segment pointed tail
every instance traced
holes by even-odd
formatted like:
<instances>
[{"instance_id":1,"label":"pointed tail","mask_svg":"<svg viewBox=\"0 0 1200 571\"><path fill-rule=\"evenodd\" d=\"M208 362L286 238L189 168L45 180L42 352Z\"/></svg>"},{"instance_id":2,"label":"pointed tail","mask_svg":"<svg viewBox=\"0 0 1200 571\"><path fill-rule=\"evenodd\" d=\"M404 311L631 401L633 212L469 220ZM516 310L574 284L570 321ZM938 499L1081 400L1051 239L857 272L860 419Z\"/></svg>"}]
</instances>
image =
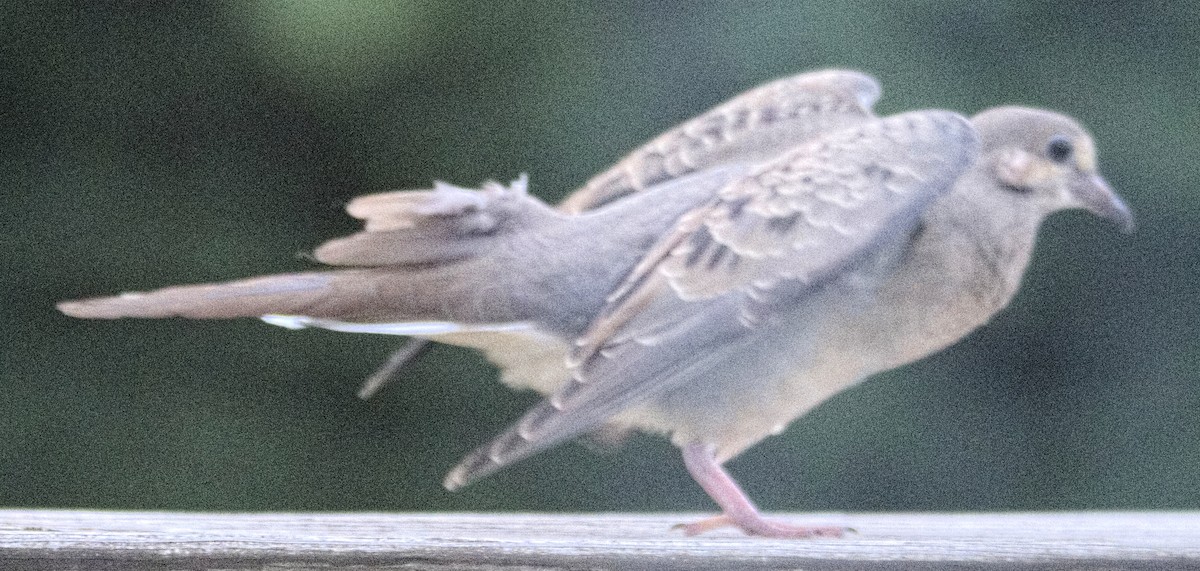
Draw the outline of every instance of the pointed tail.
<instances>
[{"instance_id":1,"label":"pointed tail","mask_svg":"<svg viewBox=\"0 0 1200 571\"><path fill-rule=\"evenodd\" d=\"M183 317L202 319L257 317L268 314L313 315L347 317L361 310L354 307L354 300L367 293L370 270L343 270L328 272L316 272L274 275L221 283L174 286L148 292L130 292L114 296L59 302L56 307L65 314L73 317L94 319Z\"/></svg>"},{"instance_id":2,"label":"pointed tail","mask_svg":"<svg viewBox=\"0 0 1200 571\"><path fill-rule=\"evenodd\" d=\"M156 318L176 316L201 319L292 315L349 322L454 321L468 323L501 323L528 320L511 297L522 290L521 277L513 266L530 266L524 258L537 259L538 254L504 246L511 240L539 231L564 217L525 192L524 176L508 186L488 182L478 191L437 182L433 190L390 192L360 197L346 207L351 215L366 221L365 231L330 241L315 250L317 260L326 264L353 268L266 276L223 283L176 286L148 292L62 302L56 307L73 317L108 319L125 317Z\"/></svg>"}]
</instances>

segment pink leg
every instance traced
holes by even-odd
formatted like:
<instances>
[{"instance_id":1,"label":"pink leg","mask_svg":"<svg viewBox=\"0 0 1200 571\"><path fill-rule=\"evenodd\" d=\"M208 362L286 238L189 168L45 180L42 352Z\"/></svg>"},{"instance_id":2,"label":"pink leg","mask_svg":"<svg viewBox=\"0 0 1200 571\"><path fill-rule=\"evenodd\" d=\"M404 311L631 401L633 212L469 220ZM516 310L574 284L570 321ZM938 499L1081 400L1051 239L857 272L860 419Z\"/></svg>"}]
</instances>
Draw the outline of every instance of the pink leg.
<instances>
[{"instance_id":1,"label":"pink leg","mask_svg":"<svg viewBox=\"0 0 1200 571\"><path fill-rule=\"evenodd\" d=\"M723 510L723 515L680 526L688 536L694 535L725 526L733 526L750 535L779 538L841 537L847 529L838 527L799 527L771 521L764 518L739 486L716 460L714 447L699 443L691 443L682 448L684 462L692 477Z\"/></svg>"}]
</instances>

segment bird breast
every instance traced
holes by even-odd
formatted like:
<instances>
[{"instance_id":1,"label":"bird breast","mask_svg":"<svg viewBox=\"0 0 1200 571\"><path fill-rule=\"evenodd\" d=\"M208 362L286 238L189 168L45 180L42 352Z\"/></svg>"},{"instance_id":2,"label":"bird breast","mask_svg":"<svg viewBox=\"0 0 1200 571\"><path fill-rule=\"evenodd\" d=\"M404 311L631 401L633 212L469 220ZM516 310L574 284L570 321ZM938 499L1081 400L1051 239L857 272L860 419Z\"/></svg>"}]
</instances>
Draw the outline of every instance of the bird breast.
<instances>
[{"instance_id":1,"label":"bird breast","mask_svg":"<svg viewBox=\"0 0 1200 571\"><path fill-rule=\"evenodd\" d=\"M951 345L991 319L1011 298L1021 275L999 268L1025 267L1029 250L1017 241L1007 241L1004 248L980 243L979 230L936 221L914 232L910 240L898 244L889 252L881 252L872 265L847 274L813 294L804 304L731 351L728 358L702 378L616 417L617 425L670 434L677 444L698 441L716 445L719 460L730 459L765 437L782 432L788 424L831 397L876 373L904 365Z\"/></svg>"}]
</instances>

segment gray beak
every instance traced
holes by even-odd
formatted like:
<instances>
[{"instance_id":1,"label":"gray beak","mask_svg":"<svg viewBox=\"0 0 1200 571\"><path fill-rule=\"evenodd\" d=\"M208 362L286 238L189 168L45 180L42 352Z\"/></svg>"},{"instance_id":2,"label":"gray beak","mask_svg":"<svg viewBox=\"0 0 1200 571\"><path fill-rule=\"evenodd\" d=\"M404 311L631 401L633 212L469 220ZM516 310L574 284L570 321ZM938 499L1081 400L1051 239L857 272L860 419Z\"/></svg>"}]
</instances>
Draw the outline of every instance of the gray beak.
<instances>
[{"instance_id":1,"label":"gray beak","mask_svg":"<svg viewBox=\"0 0 1200 571\"><path fill-rule=\"evenodd\" d=\"M1094 174L1087 177L1079 177L1072 186L1071 192L1079 201L1081 206L1100 217L1115 222L1123 233L1132 233L1135 228L1134 217L1132 211L1123 199L1115 193L1103 178Z\"/></svg>"}]
</instances>

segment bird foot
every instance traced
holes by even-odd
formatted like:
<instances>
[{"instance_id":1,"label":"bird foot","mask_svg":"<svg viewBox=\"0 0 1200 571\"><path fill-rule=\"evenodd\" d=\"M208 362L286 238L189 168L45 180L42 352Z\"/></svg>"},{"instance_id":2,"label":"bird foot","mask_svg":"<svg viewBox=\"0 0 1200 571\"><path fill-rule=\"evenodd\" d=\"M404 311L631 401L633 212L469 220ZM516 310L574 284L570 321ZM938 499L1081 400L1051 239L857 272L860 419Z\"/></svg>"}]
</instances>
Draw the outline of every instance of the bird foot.
<instances>
[{"instance_id":1,"label":"bird foot","mask_svg":"<svg viewBox=\"0 0 1200 571\"><path fill-rule=\"evenodd\" d=\"M673 527L683 530L686 535L692 536L723 527L734 527L749 535L764 537L790 539L813 538L839 538L854 529L839 527L802 527L772 521L765 519L717 459L714 446L694 441L681 447L685 465L693 478L723 510L723 515L705 519L691 524L682 524Z\"/></svg>"},{"instance_id":2,"label":"bird foot","mask_svg":"<svg viewBox=\"0 0 1200 571\"><path fill-rule=\"evenodd\" d=\"M724 527L736 527L748 535L771 538L790 539L825 538L839 538L848 532L855 532L852 528L831 526L819 527L796 526L769 520L761 517L756 514L736 517L724 514L688 524L676 524L672 529L680 529L688 536L695 536L716 529Z\"/></svg>"}]
</instances>

